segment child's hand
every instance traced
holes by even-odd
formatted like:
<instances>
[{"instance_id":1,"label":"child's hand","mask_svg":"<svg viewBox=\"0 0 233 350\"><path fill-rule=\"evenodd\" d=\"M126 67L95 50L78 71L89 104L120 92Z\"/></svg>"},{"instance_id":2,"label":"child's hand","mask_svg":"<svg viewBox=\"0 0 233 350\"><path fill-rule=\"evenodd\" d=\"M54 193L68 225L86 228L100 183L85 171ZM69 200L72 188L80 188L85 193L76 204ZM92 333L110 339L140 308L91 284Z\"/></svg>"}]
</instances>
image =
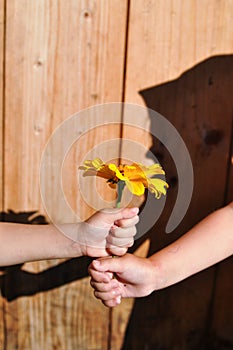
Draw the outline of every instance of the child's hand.
<instances>
[{"instance_id":1,"label":"child's hand","mask_svg":"<svg viewBox=\"0 0 233 350\"><path fill-rule=\"evenodd\" d=\"M156 270L155 266L153 266L149 259L137 257L131 254L127 254L122 257L116 258L107 257L95 260L89 265L89 273L91 276L91 285L94 289L94 295L103 302L104 306L113 307L121 303L121 298L134 297L140 297L149 295L155 288L156 280L155 276Z\"/></svg>"},{"instance_id":2,"label":"child's hand","mask_svg":"<svg viewBox=\"0 0 233 350\"><path fill-rule=\"evenodd\" d=\"M101 257L110 255L122 255L126 253L128 248L134 244L134 236L136 233L136 229L135 225L137 224L139 219L138 215L138 208L128 208L118 209L114 209L105 209L100 211L95 214L85 222L79 224L77 241L80 245L82 251L82 255L87 255L93 257Z\"/></svg>"}]
</instances>

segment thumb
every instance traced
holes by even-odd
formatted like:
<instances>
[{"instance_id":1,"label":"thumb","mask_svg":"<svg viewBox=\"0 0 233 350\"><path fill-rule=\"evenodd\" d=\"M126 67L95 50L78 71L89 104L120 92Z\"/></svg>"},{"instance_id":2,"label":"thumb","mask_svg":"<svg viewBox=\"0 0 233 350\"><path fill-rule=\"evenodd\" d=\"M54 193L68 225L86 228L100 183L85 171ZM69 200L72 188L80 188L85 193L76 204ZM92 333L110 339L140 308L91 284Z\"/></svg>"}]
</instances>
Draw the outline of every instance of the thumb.
<instances>
[{"instance_id":1,"label":"thumb","mask_svg":"<svg viewBox=\"0 0 233 350\"><path fill-rule=\"evenodd\" d=\"M139 208L135 207L133 208L123 208L118 212L116 214L114 221L121 219L128 219L133 217L138 214L139 210Z\"/></svg>"},{"instance_id":2,"label":"thumb","mask_svg":"<svg viewBox=\"0 0 233 350\"><path fill-rule=\"evenodd\" d=\"M110 221L109 223L122 219L128 219L133 217L138 214L139 210L139 208L135 207L133 208L123 208L119 209L119 208L106 209L102 210L102 214L106 214L106 220Z\"/></svg>"},{"instance_id":3,"label":"thumb","mask_svg":"<svg viewBox=\"0 0 233 350\"><path fill-rule=\"evenodd\" d=\"M124 267L124 263L122 260L125 258L123 257L108 257L104 258L93 260L92 264L97 271L104 272L112 272L119 273L123 272Z\"/></svg>"}]
</instances>

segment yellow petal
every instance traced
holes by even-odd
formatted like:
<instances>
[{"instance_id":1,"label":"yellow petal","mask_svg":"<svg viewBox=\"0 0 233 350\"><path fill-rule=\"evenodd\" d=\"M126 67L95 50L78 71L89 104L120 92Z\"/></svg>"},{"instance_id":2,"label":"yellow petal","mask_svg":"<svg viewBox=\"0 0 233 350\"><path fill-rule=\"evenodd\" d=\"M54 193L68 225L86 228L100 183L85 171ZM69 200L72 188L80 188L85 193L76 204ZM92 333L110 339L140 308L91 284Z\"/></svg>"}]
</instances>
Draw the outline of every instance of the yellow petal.
<instances>
[{"instance_id":1,"label":"yellow petal","mask_svg":"<svg viewBox=\"0 0 233 350\"><path fill-rule=\"evenodd\" d=\"M139 167L140 165L141 170L144 172L147 177L150 176L156 175L159 174L165 174L165 173L161 166L159 165L161 164L156 163L154 164L149 166L145 166L141 164L138 164Z\"/></svg>"},{"instance_id":2,"label":"yellow petal","mask_svg":"<svg viewBox=\"0 0 233 350\"><path fill-rule=\"evenodd\" d=\"M169 187L167 183L164 180L160 179L150 179L148 189L153 193L154 193L157 198L160 198L162 193L163 194L166 195L166 188L168 188Z\"/></svg>"},{"instance_id":3,"label":"yellow petal","mask_svg":"<svg viewBox=\"0 0 233 350\"><path fill-rule=\"evenodd\" d=\"M94 167L98 169L99 168L104 165L104 162L99 158L97 158L93 160L92 163Z\"/></svg>"},{"instance_id":4,"label":"yellow petal","mask_svg":"<svg viewBox=\"0 0 233 350\"><path fill-rule=\"evenodd\" d=\"M150 178L152 176L165 173L159 163L148 166L145 166L139 163L134 163L131 165L121 165L117 166L114 164L105 164L100 158L96 158L93 160L86 160L83 165L79 167L80 170L84 170L83 176L96 176L104 178L108 180L108 184L113 188L117 187L115 184L120 180L124 181L131 193L135 195L140 196L144 194L146 187L153 193L154 193L155 197L160 198L162 194L166 195L166 189L168 188L168 184L162 179Z\"/></svg>"},{"instance_id":5,"label":"yellow petal","mask_svg":"<svg viewBox=\"0 0 233 350\"><path fill-rule=\"evenodd\" d=\"M142 182L132 181L126 181L126 185L131 193L135 195L140 196L144 194L145 190L145 188Z\"/></svg>"},{"instance_id":6,"label":"yellow petal","mask_svg":"<svg viewBox=\"0 0 233 350\"><path fill-rule=\"evenodd\" d=\"M108 164L109 169L110 169L115 172L116 172L117 168L118 169L116 165L112 163Z\"/></svg>"},{"instance_id":7,"label":"yellow petal","mask_svg":"<svg viewBox=\"0 0 233 350\"><path fill-rule=\"evenodd\" d=\"M102 167L101 166L97 172L97 176L102 177L109 180L109 179L113 179L111 178L115 177L115 172L110 169L109 166L110 165L104 164Z\"/></svg>"},{"instance_id":8,"label":"yellow petal","mask_svg":"<svg viewBox=\"0 0 233 350\"><path fill-rule=\"evenodd\" d=\"M110 169L114 172L116 177L121 180L125 181L126 179L121 173L118 168L115 164L109 164L108 167L109 165L109 169Z\"/></svg>"},{"instance_id":9,"label":"yellow petal","mask_svg":"<svg viewBox=\"0 0 233 350\"><path fill-rule=\"evenodd\" d=\"M124 173L125 177L131 180L135 180L142 181L145 179L146 179L146 175L144 173L141 169L140 167L139 167L135 164L134 166L130 166L126 165L124 168Z\"/></svg>"}]
</instances>

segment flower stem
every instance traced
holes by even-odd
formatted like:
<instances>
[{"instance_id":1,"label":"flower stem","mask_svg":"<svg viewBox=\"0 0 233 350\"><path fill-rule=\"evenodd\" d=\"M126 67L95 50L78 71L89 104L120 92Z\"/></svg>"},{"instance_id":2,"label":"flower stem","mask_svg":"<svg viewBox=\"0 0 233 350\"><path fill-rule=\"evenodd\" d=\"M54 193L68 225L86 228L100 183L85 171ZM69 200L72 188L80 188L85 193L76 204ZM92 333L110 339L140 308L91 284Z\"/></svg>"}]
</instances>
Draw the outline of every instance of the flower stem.
<instances>
[{"instance_id":1,"label":"flower stem","mask_svg":"<svg viewBox=\"0 0 233 350\"><path fill-rule=\"evenodd\" d=\"M117 193L118 195L116 205L117 208L120 208L122 196L124 187L125 187L125 182L121 180L119 180L117 184ZM116 274L114 272L113 277L114 280L116 278ZM114 258L117 256L113 255L112 254L112 258Z\"/></svg>"},{"instance_id":2,"label":"flower stem","mask_svg":"<svg viewBox=\"0 0 233 350\"><path fill-rule=\"evenodd\" d=\"M125 182L121 180L117 183L117 192L118 194L116 206L118 208L120 208L122 196L124 187L125 187Z\"/></svg>"}]
</instances>

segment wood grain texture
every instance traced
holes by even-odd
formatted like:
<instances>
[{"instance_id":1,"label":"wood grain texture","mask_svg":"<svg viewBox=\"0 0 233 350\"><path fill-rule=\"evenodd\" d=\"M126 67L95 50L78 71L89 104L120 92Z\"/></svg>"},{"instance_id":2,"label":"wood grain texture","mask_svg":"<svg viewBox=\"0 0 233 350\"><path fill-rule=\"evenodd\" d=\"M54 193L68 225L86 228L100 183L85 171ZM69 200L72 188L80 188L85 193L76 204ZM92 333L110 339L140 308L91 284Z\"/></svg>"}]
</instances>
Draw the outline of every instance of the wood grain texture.
<instances>
[{"instance_id":1,"label":"wood grain texture","mask_svg":"<svg viewBox=\"0 0 233 350\"><path fill-rule=\"evenodd\" d=\"M5 157L7 161L4 168L5 180L5 210L10 208L16 211L23 210L38 210L43 213L39 190L39 168L42 151L53 130L69 117L82 109L98 103L120 101L122 92L126 15L126 2L113 0L109 1L46 1L7 1L6 30L7 43L6 48L6 84ZM87 276L88 259L31 263L8 271L4 284L4 292L9 301L6 306L5 315L7 336L6 349L68 349L106 349L108 336L108 310L93 297ZM120 126L115 126L99 129L83 137L79 144L67 157L67 164L64 168L64 189L75 211L81 202L75 198L77 191L76 187L77 165L84 159L86 154L92 155L91 150L96 144L112 138L119 138ZM62 209L56 201L56 184L54 182L52 196L57 221L63 219ZM63 150L63 138L58 145L54 145L54 155ZM111 148L105 149L102 155L107 160L112 158ZM82 215L86 217L90 214L90 208L82 209ZM82 124L77 122L77 134L82 133ZM121 114L114 116L120 122ZM96 117L94 113L92 117L94 122ZM100 119L105 124L105 118ZM69 133L65 135L69 139Z\"/></svg>"},{"instance_id":2,"label":"wood grain texture","mask_svg":"<svg viewBox=\"0 0 233 350\"><path fill-rule=\"evenodd\" d=\"M210 314L211 320L209 328L209 336L214 335L214 340L217 347L221 348L224 344L228 344L229 348L233 346L232 335L232 315L233 311L232 298L233 286L232 288L233 272L233 261L232 256L216 266L215 277L215 284L213 292L213 306ZM231 139L231 146L229 152L229 160L228 175L226 183L226 204L232 202L233 198L233 133ZM233 119L232 122L233 125Z\"/></svg>"},{"instance_id":3,"label":"wood grain texture","mask_svg":"<svg viewBox=\"0 0 233 350\"><path fill-rule=\"evenodd\" d=\"M3 161L3 122L4 114L3 116L4 110L3 111L4 105L4 101L3 103L4 95L4 65L4 2L1 2L0 7L0 78L0 129L0 174L1 172L0 181L0 208L2 211L3 191L3 181L2 177Z\"/></svg>"},{"instance_id":4,"label":"wood grain texture","mask_svg":"<svg viewBox=\"0 0 233 350\"><path fill-rule=\"evenodd\" d=\"M211 56L222 54L232 54L232 40L233 30L231 25L232 17L232 2L229 0L223 1L213 0L196 1L166 0L168 1L157 0L147 1L140 0L131 2L130 11L129 40L127 56L126 89L126 102L140 103L144 104L140 96L137 92L146 88L174 79L186 70L192 67L199 62Z\"/></svg>"},{"instance_id":5,"label":"wood grain texture","mask_svg":"<svg viewBox=\"0 0 233 350\"><path fill-rule=\"evenodd\" d=\"M134 299L132 298L128 298L130 299L122 299L122 301L120 305L111 311L111 337L110 348L115 350L120 349L121 349L123 345L127 327L134 304ZM141 257L146 257L149 249L150 244L150 240L145 240L134 252L135 255Z\"/></svg>"},{"instance_id":6,"label":"wood grain texture","mask_svg":"<svg viewBox=\"0 0 233 350\"><path fill-rule=\"evenodd\" d=\"M3 128L4 108L4 101L3 103L4 95L4 73L3 75L4 67L4 12L4 2L3 0L0 4L0 175L0 211L2 211L3 203L3 179L2 175L3 165ZM4 344L4 340L5 336L4 331L4 301L1 296L1 290L0 292L0 348L3 348ZM3 273L4 272L0 271L0 280ZM1 282L0 282L0 286L1 286Z\"/></svg>"},{"instance_id":7,"label":"wood grain texture","mask_svg":"<svg viewBox=\"0 0 233 350\"><path fill-rule=\"evenodd\" d=\"M165 212L148 235L150 239L150 254L177 238L208 213L223 205L227 178L232 179L232 170L227 166L231 139L232 102L233 4L231 0L218 1L214 0L173 0L131 1L127 17L127 0L74 1L12 0L6 2L5 100L4 191L4 210L27 211L36 210L45 215L40 196L39 169L42 152L53 131L70 117L84 108L107 102L121 101L123 94L126 101L150 107L161 113L177 128L188 147L194 165L195 185L191 205L182 223L174 233L165 236L164 229L176 198L178 181L174 163L164 146L145 131L154 128L153 120L147 113L139 116L141 128L124 127L123 137L133 143L142 145L143 152L132 155L142 162L148 162L147 148L154 153L165 169L170 186ZM146 349L165 348L174 349L200 348L205 344L219 348L223 344L232 344L232 309L230 305L232 293L232 263L230 259L221 264L218 270L214 267L178 285L139 300L125 300L122 306L113 311L110 320L108 310L92 296L86 272L90 259L78 259L32 263L7 269L4 275L0 308L4 310L0 319L0 344L5 342L5 350L17 349L30 350L53 349L71 350L75 349L88 350ZM95 210L86 199L94 200L102 195L108 206L114 197L113 192L106 190L106 183L96 181L94 192L93 184L86 182L77 190L81 180L77 175L77 166L87 157L101 156L105 161L117 158L121 133L119 124L106 125L106 116L115 114L113 109L98 115L98 108L91 110L89 115L79 113L74 126L78 136L64 159L61 174L64 195L73 211L85 219ZM64 208L57 198L58 180L55 171L50 171L45 186L50 195L53 218L58 221L74 220L74 215L64 215ZM69 129L52 148L54 158L63 152L74 131ZM121 156L125 158L130 151L126 140L123 144ZM3 29L3 1L0 7L0 37ZM148 244L144 242L141 247L140 256L147 256ZM227 201L231 199L233 184L229 179ZM114 117L118 123L122 118L118 108ZM125 41L127 18L128 23L128 46ZM2 132L0 128L0 145L2 145ZM101 123L92 130L96 121ZM79 195L79 190L84 196L83 200ZM108 142L115 138L114 144ZM0 64L2 59L0 46Z\"/></svg>"},{"instance_id":8,"label":"wood grain texture","mask_svg":"<svg viewBox=\"0 0 233 350\"><path fill-rule=\"evenodd\" d=\"M98 103L116 101L120 99L122 86L124 45L125 3L121 2L119 7L116 1L107 2L101 1L98 5L95 1L87 2L78 2L72 1L66 4L64 1L56 2L39 1L35 4L29 1L14 2L10 1L8 7L6 64L7 62L6 83L6 130L7 134L5 152L8 159L12 159L11 166L5 169L6 185L6 207L24 210L41 207L38 182L38 168L42 150L51 133L61 122L82 109ZM121 29L117 45L115 45L115 38L119 26ZM89 140L88 151L96 140ZM12 140L18 145L17 149L11 146ZM20 12L23 7L26 11L23 17ZM34 12L35 20L30 16ZM21 50L15 50L16 44Z\"/></svg>"},{"instance_id":9,"label":"wood grain texture","mask_svg":"<svg viewBox=\"0 0 233 350\"><path fill-rule=\"evenodd\" d=\"M231 140L231 144L229 152L229 158L228 163L229 161L228 176L226 182L226 203L229 203L233 201L233 119L232 121L232 131Z\"/></svg>"},{"instance_id":10,"label":"wood grain texture","mask_svg":"<svg viewBox=\"0 0 233 350\"><path fill-rule=\"evenodd\" d=\"M165 235L164 230L177 194L179 180L173 161L163 145L155 139L139 138L141 143L148 146L158 158L167 173L167 179L170 184L164 213L150 233L151 243L149 255L166 245L188 230L193 225L209 213L223 205L228 167L228 158L231 139L232 107L232 55L233 51L232 40L232 2L228 1L180 1L143 1L131 2L126 76L125 97L126 101L144 105L162 114L172 123L181 135L187 146L193 163L195 184L191 204L187 213L178 229L169 235ZM122 349L150 349L161 348L184 349L204 346L209 340L207 335L210 324L209 314L213 311L213 292L215 280L215 268L213 267L175 286L153 294L149 297L135 302L127 329L124 343ZM156 126L149 114L143 118L140 125L146 129L150 125L152 132ZM232 341L232 336L222 328L219 321L214 330L217 337L227 333L227 341ZM222 290L223 295L232 291L232 283L228 282ZM228 309L229 298L225 301L220 297L222 310ZM126 127L123 132L124 138L130 138L132 134ZM214 332L209 336L214 346ZM230 262L225 274L230 275ZM218 308L216 308L216 319L218 319ZM168 133L167 142L171 141ZM229 320L228 311L225 319ZM221 319L225 316L223 310ZM218 177L218 186L215 185ZM226 328L232 328L232 324Z\"/></svg>"}]
</instances>

